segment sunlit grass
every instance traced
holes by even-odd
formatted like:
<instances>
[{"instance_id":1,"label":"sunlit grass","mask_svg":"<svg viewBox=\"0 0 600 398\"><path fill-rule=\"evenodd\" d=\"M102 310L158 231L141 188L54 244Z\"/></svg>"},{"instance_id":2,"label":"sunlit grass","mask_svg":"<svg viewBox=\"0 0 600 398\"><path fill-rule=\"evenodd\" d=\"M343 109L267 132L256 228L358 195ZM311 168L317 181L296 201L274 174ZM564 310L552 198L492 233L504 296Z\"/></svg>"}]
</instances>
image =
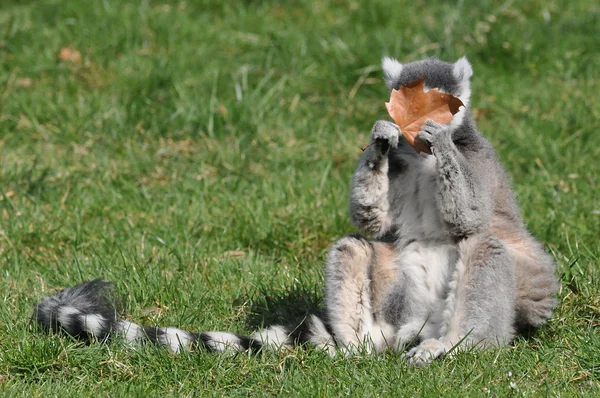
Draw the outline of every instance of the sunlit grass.
<instances>
[{"instance_id":1,"label":"sunlit grass","mask_svg":"<svg viewBox=\"0 0 600 398\"><path fill-rule=\"evenodd\" d=\"M556 2L415 2L402 6L395 2L250 2L198 1L178 2L3 1L0 6L0 298L0 391L5 395L25 396L132 395L239 395L369 396L598 395L600 346L598 278L600 215L599 169L600 149L600 97L598 40L600 8L588 1ZM379 58L389 54L407 62L432 55L453 61L465 53L474 65L472 108L480 128L496 147L511 176L528 226L555 257L562 280L561 305L552 321L534 336L499 350L463 353L420 369L409 368L398 355L331 359L322 352L300 349L282 353L211 355L201 352L174 356L152 346L132 351L118 344L83 346L65 337L45 335L28 328L32 306L41 296L99 275L115 283L133 319L150 324L175 325L192 330L228 330L244 333L279 319L291 321L319 307L322 295L324 253L337 238L354 231L347 217L348 183L374 120L385 118L386 90L380 79ZM80 53L80 60L60 60L63 47Z\"/></svg>"}]
</instances>

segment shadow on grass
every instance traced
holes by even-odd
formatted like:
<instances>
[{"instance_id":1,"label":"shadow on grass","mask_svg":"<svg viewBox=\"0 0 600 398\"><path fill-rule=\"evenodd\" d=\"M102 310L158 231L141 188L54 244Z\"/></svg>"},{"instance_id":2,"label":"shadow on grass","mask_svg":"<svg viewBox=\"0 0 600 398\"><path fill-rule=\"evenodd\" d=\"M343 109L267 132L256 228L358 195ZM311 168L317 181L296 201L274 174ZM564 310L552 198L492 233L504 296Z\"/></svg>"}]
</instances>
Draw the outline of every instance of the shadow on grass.
<instances>
[{"instance_id":1,"label":"shadow on grass","mask_svg":"<svg viewBox=\"0 0 600 398\"><path fill-rule=\"evenodd\" d=\"M289 289L284 291L270 290L264 287L261 287L245 319L245 326L250 329L257 329L274 325L282 325L292 327L299 325L309 315L315 315L322 316L321 305L322 299L322 295L320 291L311 290L302 286L294 286Z\"/></svg>"}]
</instances>

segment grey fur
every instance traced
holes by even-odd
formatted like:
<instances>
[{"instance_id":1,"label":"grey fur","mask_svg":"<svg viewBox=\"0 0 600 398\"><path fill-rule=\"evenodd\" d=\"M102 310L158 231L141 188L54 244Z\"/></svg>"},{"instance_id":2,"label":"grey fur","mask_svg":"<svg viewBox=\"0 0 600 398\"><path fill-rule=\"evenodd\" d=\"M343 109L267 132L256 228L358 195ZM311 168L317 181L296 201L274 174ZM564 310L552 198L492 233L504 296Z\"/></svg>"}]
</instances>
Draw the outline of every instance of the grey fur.
<instances>
[{"instance_id":1,"label":"grey fur","mask_svg":"<svg viewBox=\"0 0 600 398\"><path fill-rule=\"evenodd\" d=\"M512 340L516 331L541 326L550 316L557 303L554 297L558 284L552 259L526 230L505 171L488 141L479 133L469 113L471 67L465 57L451 64L433 58L404 65L389 59L383 59L387 88L396 88L423 76L427 88L436 88L460 98L466 105L447 126L428 121L418 136L431 147L432 155L419 155L408 144L392 122L376 121L371 133L372 145L366 149L353 177L350 200L350 217L360 231L371 238L344 238L334 246L328 258L326 296L327 310L335 337L342 344L358 346L369 340L378 342L383 330L389 346L397 350L421 342L405 354L411 363L422 364L440 356L459 343L462 347L506 344ZM384 290L366 299L377 279L364 279L378 255L376 243L382 240L391 240L394 252L387 265L377 265L395 275ZM381 312L370 311L373 302L380 303ZM340 325L355 325L349 331ZM390 327L395 337L390 338Z\"/></svg>"},{"instance_id":2,"label":"grey fur","mask_svg":"<svg viewBox=\"0 0 600 398\"><path fill-rule=\"evenodd\" d=\"M113 296L108 283L98 279L63 290L51 296L45 297L34 307L33 319L44 328L55 332L63 331L72 336L86 340L93 337L102 340L108 337L109 332L114 326L117 320L118 302ZM93 316L98 322L98 328L86 321L88 316Z\"/></svg>"}]
</instances>

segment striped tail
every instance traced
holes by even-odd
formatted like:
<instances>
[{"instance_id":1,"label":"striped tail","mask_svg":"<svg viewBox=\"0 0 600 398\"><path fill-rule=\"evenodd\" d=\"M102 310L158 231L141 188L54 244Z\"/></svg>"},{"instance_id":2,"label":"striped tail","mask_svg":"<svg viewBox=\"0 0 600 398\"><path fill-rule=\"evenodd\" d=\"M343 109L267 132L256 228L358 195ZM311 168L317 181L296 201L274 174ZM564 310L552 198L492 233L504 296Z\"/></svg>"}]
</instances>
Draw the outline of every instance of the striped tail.
<instances>
[{"instance_id":1,"label":"striped tail","mask_svg":"<svg viewBox=\"0 0 600 398\"><path fill-rule=\"evenodd\" d=\"M292 329L281 326L272 326L258 331L249 336L244 336L228 332L208 332L194 333L174 327L143 327L118 317L120 305L113 293L111 283L99 279L95 279L63 290L53 295L45 297L34 307L33 320L44 329L54 332L63 332L82 341L105 341L115 336L119 336L129 343L138 344L149 342L165 347L174 352L189 351L198 346L212 352L237 351L258 351L262 349L278 349L299 344L307 344L327 351L333 356L336 351L334 339L321 319L316 316L311 315L297 327Z\"/></svg>"}]
</instances>

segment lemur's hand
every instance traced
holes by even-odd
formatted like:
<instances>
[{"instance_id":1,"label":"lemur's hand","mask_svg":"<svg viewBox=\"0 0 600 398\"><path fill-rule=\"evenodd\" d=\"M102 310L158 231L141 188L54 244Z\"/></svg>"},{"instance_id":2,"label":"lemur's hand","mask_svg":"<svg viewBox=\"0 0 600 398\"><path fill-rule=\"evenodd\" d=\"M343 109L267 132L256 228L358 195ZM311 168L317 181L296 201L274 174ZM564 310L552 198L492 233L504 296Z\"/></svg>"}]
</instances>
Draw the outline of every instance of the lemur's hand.
<instances>
[{"instance_id":1,"label":"lemur's hand","mask_svg":"<svg viewBox=\"0 0 600 398\"><path fill-rule=\"evenodd\" d=\"M398 126L392 122L379 120L375 123L371 131L371 141L372 145L376 147L382 154L386 154L390 148L396 148L398 145L400 130Z\"/></svg>"},{"instance_id":2,"label":"lemur's hand","mask_svg":"<svg viewBox=\"0 0 600 398\"><path fill-rule=\"evenodd\" d=\"M435 122L429 119L423 126L417 137L421 140L428 146L433 149L440 149L439 147L445 142L451 141L451 134L447 125L443 125Z\"/></svg>"}]
</instances>

